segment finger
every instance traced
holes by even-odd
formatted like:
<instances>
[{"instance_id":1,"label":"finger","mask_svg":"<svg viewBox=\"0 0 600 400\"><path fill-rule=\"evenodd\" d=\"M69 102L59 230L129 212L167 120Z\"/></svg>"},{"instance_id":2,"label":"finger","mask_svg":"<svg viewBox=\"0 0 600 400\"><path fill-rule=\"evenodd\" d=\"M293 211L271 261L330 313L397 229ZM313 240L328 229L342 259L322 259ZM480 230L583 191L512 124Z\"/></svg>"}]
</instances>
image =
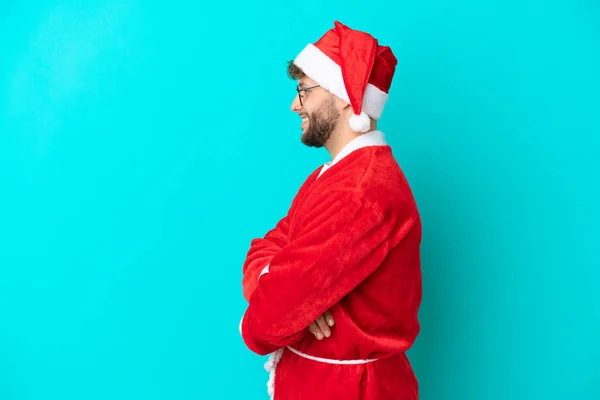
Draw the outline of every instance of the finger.
<instances>
[{"instance_id":1,"label":"finger","mask_svg":"<svg viewBox=\"0 0 600 400\"><path fill-rule=\"evenodd\" d=\"M333 326L335 322L334 321L332 313L328 310L323 315L327 321L327 322L329 326Z\"/></svg>"},{"instance_id":2,"label":"finger","mask_svg":"<svg viewBox=\"0 0 600 400\"><path fill-rule=\"evenodd\" d=\"M316 321L317 324L321 331L324 335L325 337L329 337L331 334L331 332L323 316L320 316Z\"/></svg>"},{"instance_id":3,"label":"finger","mask_svg":"<svg viewBox=\"0 0 600 400\"><path fill-rule=\"evenodd\" d=\"M310 332L314 334L317 339L320 340L324 337L321 331L316 322L314 322L310 324L308 328Z\"/></svg>"}]
</instances>

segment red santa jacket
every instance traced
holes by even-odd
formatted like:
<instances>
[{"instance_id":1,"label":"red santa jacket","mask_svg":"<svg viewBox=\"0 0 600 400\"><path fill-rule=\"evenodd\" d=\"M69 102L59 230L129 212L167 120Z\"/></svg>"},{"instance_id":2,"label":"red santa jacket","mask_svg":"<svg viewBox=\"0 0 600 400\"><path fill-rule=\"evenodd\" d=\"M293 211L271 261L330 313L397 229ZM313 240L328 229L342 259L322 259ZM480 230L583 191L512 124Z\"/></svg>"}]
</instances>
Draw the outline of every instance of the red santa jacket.
<instances>
[{"instance_id":1,"label":"red santa jacket","mask_svg":"<svg viewBox=\"0 0 600 400\"><path fill-rule=\"evenodd\" d=\"M362 135L347 145L331 164L316 170L306 179L293 200L288 212L264 237L252 240L243 267L242 291L249 304L240 325L243 339L249 349L261 355L278 353L274 387L276 400L324 398L331 399L418 399L418 383L405 353L413 344L419 332L418 310L421 302L421 275L420 264L421 220L409 185L381 132L375 131ZM331 336L319 341L306 328L327 310L331 311L335 320Z\"/></svg>"}]
</instances>

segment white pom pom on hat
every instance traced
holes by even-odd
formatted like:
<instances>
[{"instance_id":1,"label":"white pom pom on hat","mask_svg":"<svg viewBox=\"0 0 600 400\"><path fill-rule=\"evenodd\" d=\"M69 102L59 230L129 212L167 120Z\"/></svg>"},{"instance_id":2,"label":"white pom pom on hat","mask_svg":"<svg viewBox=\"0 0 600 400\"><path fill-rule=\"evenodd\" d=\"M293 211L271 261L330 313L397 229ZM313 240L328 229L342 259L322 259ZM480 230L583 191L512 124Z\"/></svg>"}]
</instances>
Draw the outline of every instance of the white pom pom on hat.
<instances>
[{"instance_id":1,"label":"white pom pom on hat","mask_svg":"<svg viewBox=\"0 0 600 400\"><path fill-rule=\"evenodd\" d=\"M369 132L371 125L371 120L369 116L363 111L358 115L352 115L349 119L349 124L353 131L358 132Z\"/></svg>"}]
</instances>

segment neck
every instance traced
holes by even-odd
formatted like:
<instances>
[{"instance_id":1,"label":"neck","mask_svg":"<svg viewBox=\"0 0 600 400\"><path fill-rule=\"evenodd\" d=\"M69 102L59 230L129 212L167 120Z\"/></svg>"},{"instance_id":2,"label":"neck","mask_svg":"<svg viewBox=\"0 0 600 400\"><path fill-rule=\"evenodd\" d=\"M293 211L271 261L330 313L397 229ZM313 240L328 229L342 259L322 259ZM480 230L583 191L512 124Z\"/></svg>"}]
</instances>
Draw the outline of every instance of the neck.
<instances>
[{"instance_id":1,"label":"neck","mask_svg":"<svg viewBox=\"0 0 600 400\"><path fill-rule=\"evenodd\" d=\"M347 122L341 121L340 122L325 145L325 147L328 151L332 160L338 155L345 146L353 140L362 135L364 133L353 131L349 126ZM375 120L371 120L371 124L370 131L376 130L377 128Z\"/></svg>"}]
</instances>

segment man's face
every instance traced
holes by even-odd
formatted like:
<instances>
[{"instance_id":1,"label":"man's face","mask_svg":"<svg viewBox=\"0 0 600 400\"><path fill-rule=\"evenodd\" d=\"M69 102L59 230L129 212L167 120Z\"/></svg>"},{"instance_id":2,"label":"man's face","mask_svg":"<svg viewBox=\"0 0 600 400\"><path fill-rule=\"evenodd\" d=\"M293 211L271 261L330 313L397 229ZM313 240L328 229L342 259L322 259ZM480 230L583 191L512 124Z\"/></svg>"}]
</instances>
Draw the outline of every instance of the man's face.
<instances>
[{"instance_id":1,"label":"man's face","mask_svg":"<svg viewBox=\"0 0 600 400\"><path fill-rule=\"evenodd\" d=\"M301 125L302 133L301 140L305 145L319 148L324 146L334 131L340 117L340 114L336 107L336 101L332 94L321 87L316 87L309 90L300 92L300 94L295 96L291 106L292 111L298 113L302 120ZM310 88L318 85L315 81L305 76L298 81L298 85L301 90L305 88Z\"/></svg>"}]
</instances>

